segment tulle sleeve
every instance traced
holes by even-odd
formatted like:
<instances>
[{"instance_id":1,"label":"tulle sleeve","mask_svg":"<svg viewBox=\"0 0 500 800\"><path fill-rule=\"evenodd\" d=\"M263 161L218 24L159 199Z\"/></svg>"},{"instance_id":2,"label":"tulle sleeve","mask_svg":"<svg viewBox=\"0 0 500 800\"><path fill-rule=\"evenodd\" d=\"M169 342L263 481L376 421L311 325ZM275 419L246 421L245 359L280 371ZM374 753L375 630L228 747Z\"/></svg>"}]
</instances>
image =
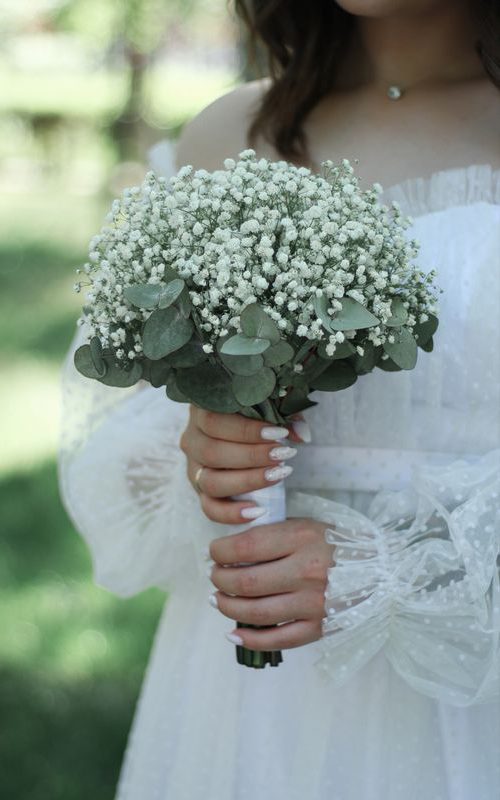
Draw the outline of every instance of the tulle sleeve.
<instances>
[{"instance_id":1,"label":"tulle sleeve","mask_svg":"<svg viewBox=\"0 0 500 800\"><path fill-rule=\"evenodd\" d=\"M145 383L129 389L115 389L82 377L73 366L73 352L85 339L85 331L80 329L68 353L62 375L62 431L59 461L59 477L62 500L74 524L89 546L92 557L95 582L121 596L130 596L152 586L170 590L179 582L197 580L207 570L202 551L223 527L211 522L201 513L198 497L187 480L185 457L179 446L179 439L187 419L187 405L169 401L163 389L156 389Z\"/></svg>"},{"instance_id":2,"label":"tulle sleeve","mask_svg":"<svg viewBox=\"0 0 500 800\"><path fill-rule=\"evenodd\" d=\"M471 461L454 461L447 466L421 466L414 469L412 482L404 491L376 493L366 517L345 505L298 493L291 500L290 511L320 519L330 525L325 534L326 541L335 545L334 562L328 573L320 659L315 663L327 680L339 685L382 649L395 670L417 691L461 707L500 698L500 450L496 450Z\"/></svg>"}]
</instances>

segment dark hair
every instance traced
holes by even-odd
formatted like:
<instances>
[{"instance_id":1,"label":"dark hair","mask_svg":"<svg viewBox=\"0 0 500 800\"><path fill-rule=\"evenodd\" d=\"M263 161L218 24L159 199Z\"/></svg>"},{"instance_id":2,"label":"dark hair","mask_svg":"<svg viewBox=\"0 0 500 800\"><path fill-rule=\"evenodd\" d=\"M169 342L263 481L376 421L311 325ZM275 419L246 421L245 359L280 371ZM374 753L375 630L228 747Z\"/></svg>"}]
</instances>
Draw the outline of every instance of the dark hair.
<instances>
[{"instance_id":1,"label":"dark hair","mask_svg":"<svg viewBox=\"0 0 500 800\"><path fill-rule=\"evenodd\" d=\"M250 55L252 63L259 67L259 53L266 56L268 72L272 82L254 116L248 131L248 139L251 146L260 134L269 141L284 158L308 162L309 157L303 123L309 113L332 88L339 65L348 47L355 23L355 17L341 8L332 0L235 0L236 11L246 27L250 38ZM476 47L486 72L500 89L500 0L472 0L471 6L479 24L479 36Z\"/></svg>"}]
</instances>

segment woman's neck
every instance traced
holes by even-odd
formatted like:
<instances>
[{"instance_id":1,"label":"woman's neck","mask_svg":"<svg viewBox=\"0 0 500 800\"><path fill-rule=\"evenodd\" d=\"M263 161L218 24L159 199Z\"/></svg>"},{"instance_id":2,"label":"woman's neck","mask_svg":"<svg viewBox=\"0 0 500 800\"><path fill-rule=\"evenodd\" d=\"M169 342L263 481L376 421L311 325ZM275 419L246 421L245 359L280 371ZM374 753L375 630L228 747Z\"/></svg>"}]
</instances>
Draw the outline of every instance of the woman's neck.
<instances>
[{"instance_id":1,"label":"woman's neck","mask_svg":"<svg viewBox=\"0 0 500 800\"><path fill-rule=\"evenodd\" d=\"M337 89L352 89L364 86L380 89L394 83L409 89L423 83L428 85L467 80L484 75L484 69L476 52L477 27L467 1L451 0L447 3L439 3L424 12L405 12L398 15L381 18L358 17L351 45L343 65L339 72Z\"/></svg>"}]
</instances>

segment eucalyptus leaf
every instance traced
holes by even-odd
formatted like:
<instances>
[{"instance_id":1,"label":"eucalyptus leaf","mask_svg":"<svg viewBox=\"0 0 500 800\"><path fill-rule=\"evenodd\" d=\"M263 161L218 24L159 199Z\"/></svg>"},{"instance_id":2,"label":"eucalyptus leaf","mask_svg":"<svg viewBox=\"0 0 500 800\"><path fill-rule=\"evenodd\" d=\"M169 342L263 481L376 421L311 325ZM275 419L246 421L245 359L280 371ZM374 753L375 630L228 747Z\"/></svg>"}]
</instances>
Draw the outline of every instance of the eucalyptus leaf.
<instances>
[{"instance_id":1,"label":"eucalyptus leaf","mask_svg":"<svg viewBox=\"0 0 500 800\"><path fill-rule=\"evenodd\" d=\"M336 331L355 330L372 327L380 323L378 318L370 312L367 308L357 301L350 297L345 297L341 299L342 309L335 314L330 320L331 329Z\"/></svg>"},{"instance_id":2,"label":"eucalyptus leaf","mask_svg":"<svg viewBox=\"0 0 500 800\"><path fill-rule=\"evenodd\" d=\"M234 395L238 401L243 406L252 406L263 402L271 395L276 383L276 376L272 369L264 366L259 372L248 376L234 375L232 381L232 387Z\"/></svg>"},{"instance_id":3,"label":"eucalyptus leaf","mask_svg":"<svg viewBox=\"0 0 500 800\"><path fill-rule=\"evenodd\" d=\"M294 349L289 343L284 340L280 340L277 344L271 345L264 353L264 362L267 367L279 367L291 360L294 356Z\"/></svg>"},{"instance_id":4,"label":"eucalyptus leaf","mask_svg":"<svg viewBox=\"0 0 500 800\"><path fill-rule=\"evenodd\" d=\"M277 344L280 340L281 335L277 325L258 303L252 303L244 308L240 316L240 322L243 333L249 337L269 340L271 344Z\"/></svg>"},{"instance_id":5,"label":"eucalyptus leaf","mask_svg":"<svg viewBox=\"0 0 500 800\"><path fill-rule=\"evenodd\" d=\"M85 377L98 380L103 377L99 370L96 368L89 344L84 344L75 351L74 358L74 364L77 370Z\"/></svg>"},{"instance_id":6,"label":"eucalyptus leaf","mask_svg":"<svg viewBox=\"0 0 500 800\"><path fill-rule=\"evenodd\" d=\"M248 406L246 407L242 407L239 411L240 414L246 417L260 421L262 421L263 417L258 410L252 407Z\"/></svg>"},{"instance_id":7,"label":"eucalyptus leaf","mask_svg":"<svg viewBox=\"0 0 500 800\"><path fill-rule=\"evenodd\" d=\"M101 342L99 336L93 336L90 341L90 348L92 360L99 377L100 378L105 376L107 367L105 362L103 358L103 351Z\"/></svg>"},{"instance_id":8,"label":"eucalyptus leaf","mask_svg":"<svg viewBox=\"0 0 500 800\"><path fill-rule=\"evenodd\" d=\"M205 362L207 359L207 355L203 350L201 341L193 338L179 349L167 356L168 363L173 367L178 368L182 368L193 367Z\"/></svg>"},{"instance_id":9,"label":"eucalyptus leaf","mask_svg":"<svg viewBox=\"0 0 500 800\"><path fill-rule=\"evenodd\" d=\"M422 323L418 323L414 328L414 334L418 345L421 347L429 341L434 335L438 327L439 321L435 315L430 314L428 320Z\"/></svg>"},{"instance_id":10,"label":"eucalyptus leaf","mask_svg":"<svg viewBox=\"0 0 500 800\"><path fill-rule=\"evenodd\" d=\"M262 417L262 419L271 424L284 424L285 421L278 409L276 404L269 399L267 399L258 405L258 410Z\"/></svg>"},{"instance_id":11,"label":"eucalyptus leaf","mask_svg":"<svg viewBox=\"0 0 500 800\"><path fill-rule=\"evenodd\" d=\"M175 372L171 372L166 387L166 394L169 399L176 402L189 403L190 399L184 394L179 390L177 383L176 376Z\"/></svg>"},{"instance_id":12,"label":"eucalyptus leaf","mask_svg":"<svg viewBox=\"0 0 500 800\"><path fill-rule=\"evenodd\" d=\"M314 390L327 391L337 391L345 389L349 387L355 383L357 379L356 373L352 365L346 361L335 361L310 384Z\"/></svg>"},{"instance_id":13,"label":"eucalyptus leaf","mask_svg":"<svg viewBox=\"0 0 500 800\"><path fill-rule=\"evenodd\" d=\"M385 324L390 327L399 327L405 324L408 318L408 312L401 298L395 297L391 303L391 313L392 315Z\"/></svg>"},{"instance_id":14,"label":"eucalyptus leaf","mask_svg":"<svg viewBox=\"0 0 500 800\"><path fill-rule=\"evenodd\" d=\"M257 355L262 353L269 348L271 343L269 339L254 337L250 338L244 334L237 334L225 340L221 348L221 353L229 355L236 355L240 356L247 355Z\"/></svg>"},{"instance_id":15,"label":"eucalyptus leaf","mask_svg":"<svg viewBox=\"0 0 500 800\"><path fill-rule=\"evenodd\" d=\"M378 367L384 371L388 372L392 372L401 371L401 367L398 366L392 359L388 357L388 358L384 359L380 359L377 364L377 368Z\"/></svg>"},{"instance_id":16,"label":"eucalyptus leaf","mask_svg":"<svg viewBox=\"0 0 500 800\"><path fill-rule=\"evenodd\" d=\"M183 317L179 310L173 306L165 309L159 309L153 312L147 320L144 326L143 337L143 349L145 356L153 360L157 360L179 349L189 341L193 332L193 326L191 321Z\"/></svg>"},{"instance_id":17,"label":"eucalyptus leaf","mask_svg":"<svg viewBox=\"0 0 500 800\"><path fill-rule=\"evenodd\" d=\"M126 369L117 364L114 360L106 359L106 373L103 377L99 379L104 385L123 388L131 387L139 381L142 377L142 365L137 361L131 362L131 367Z\"/></svg>"},{"instance_id":18,"label":"eucalyptus leaf","mask_svg":"<svg viewBox=\"0 0 500 800\"><path fill-rule=\"evenodd\" d=\"M301 363L306 357L310 351L314 349L315 344L312 340L306 339L300 345L297 349L293 361L294 364Z\"/></svg>"},{"instance_id":19,"label":"eucalyptus leaf","mask_svg":"<svg viewBox=\"0 0 500 800\"><path fill-rule=\"evenodd\" d=\"M161 309L166 308L173 304L177 299L185 287L185 283L183 279L176 278L168 283L166 286L162 287L162 292L159 301L159 306Z\"/></svg>"},{"instance_id":20,"label":"eucalyptus leaf","mask_svg":"<svg viewBox=\"0 0 500 800\"><path fill-rule=\"evenodd\" d=\"M368 340L363 345L364 354L361 356L357 353L352 359L352 363L357 374L360 375L367 374L373 370L383 351L383 349L374 346L372 342Z\"/></svg>"},{"instance_id":21,"label":"eucalyptus leaf","mask_svg":"<svg viewBox=\"0 0 500 800\"><path fill-rule=\"evenodd\" d=\"M329 332L336 330L331 327L332 316L328 314L328 310L331 306L331 302L326 295L321 295L320 297L314 296L312 300L313 307L324 328Z\"/></svg>"},{"instance_id":22,"label":"eucalyptus leaf","mask_svg":"<svg viewBox=\"0 0 500 800\"><path fill-rule=\"evenodd\" d=\"M325 359L317 355L308 358L307 364L305 366L303 372L298 374L306 383L310 383L326 369L332 362L332 358ZM299 385L297 381L293 381L294 385Z\"/></svg>"},{"instance_id":23,"label":"eucalyptus leaf","mask_svg":"<svg viewBox=\"0 0 500 800\"><path fill-rule=\"evenodd\" d=\"M164 359L150 362L149 375L149 381L153 387L157 388L163 385L167 385L169 377L172 373L172 369L167 360Z\"/></svg>"},{"instance_id":24,"label":"eucalyptus leaf","mask_svg":"<svg viewBox=\"0 0 500 800\"><path fill-rule=\"evenodd\" d=\"M281 413L285 416L287 416L298 413L317 404L316 402L309 399L307 394L297 389L293 388L281 401L279 406Z\"/></svg>"},{"instance_id":25,"label":"eucalyptus leaf","mask_svg":"<svg viewBox=\"0 0 500 800\"><path fill-rule=\"evenodd\" d=\"M414 368L417 360L418 350L416 341L413 335L408 328L404 327L394 331L394 336L395 340L392 344L388 342L384 343L383 347L386 354L402 369L409 370Z\"/></svg>"},{"instance_id":26,"label":"eucalyptus leaf","mask_svg":"<svg viewBox=\"0 0 500 800\"><path fill-rule=\"evenodd\" d=\"M176 381L178 389L195 404L205 409L223 413L234 413L240 410L240 406L232 391L231 378L221 367L207 362L197 367L177 370Z\"/></svg>"},{"instance_id":27,"label":"eucalyptus leaf","mask_svg":"<svg viewBox=\"0 0 500 800\"><path fill-rule=\"evenodd\" d=\"M432 336L431 338L421 345L420 346L422 350L429 353L433 351L434 347L434 342Z\"/></svg>"},{"instance_id":28,"label":"eucalyptus leaf","mask_svg":"<svg viewBox=\"0 0 500 800\"><path fill-rule=\"evenodd\" d=\"M123 292L125 299L129 301L134 306L145 309L152 309L157 308L160 300L162 289L162 285L158 284L135 284L125 287Z\"/></svg>"},{"instance_id":29,"label":"eucalyptus leaf","mask_svg":"<svg viewBox=\"0 0 500 800\"><path fill-rule=\"evenodd\" d=\"M186 319L190 317L193 311L192 303L186 286L178 297L177 301L177 305L182 315Z\"/></svg>"},{"instance_id":30,"label":"eucalyptus leaf","mask_svg":"<svg viewBox=\"0 0 500 800\"><path fill-rule=\"evenodd\" d=\"M243 355L239 356L235 355L228 355L221 352L219 356L226 367L235 375L246 376L252 375L260 371L264 364L264 360L261 354L251 355Z\"/></svg>"}]
</instances>

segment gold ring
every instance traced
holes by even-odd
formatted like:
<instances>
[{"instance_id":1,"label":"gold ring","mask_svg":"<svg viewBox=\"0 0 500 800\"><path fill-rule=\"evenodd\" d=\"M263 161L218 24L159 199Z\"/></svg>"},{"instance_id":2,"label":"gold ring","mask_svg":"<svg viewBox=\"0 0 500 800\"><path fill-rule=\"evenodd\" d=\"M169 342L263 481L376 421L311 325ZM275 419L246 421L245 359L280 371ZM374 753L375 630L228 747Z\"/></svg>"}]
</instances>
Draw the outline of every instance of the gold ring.
<instances>
[{"instance_id":1,"label":"gold ring","mask_svg":"<svg viewBox=\"0 0 500 800\"><path fill-rule=\"evenodd\" d=\"M204 468L205 467L201 466L197 470L194 477L194 482L196 490L201 495L202 491L199 481L200 481L200 479L201 475Z\"/></svg>"}]
</instances>

